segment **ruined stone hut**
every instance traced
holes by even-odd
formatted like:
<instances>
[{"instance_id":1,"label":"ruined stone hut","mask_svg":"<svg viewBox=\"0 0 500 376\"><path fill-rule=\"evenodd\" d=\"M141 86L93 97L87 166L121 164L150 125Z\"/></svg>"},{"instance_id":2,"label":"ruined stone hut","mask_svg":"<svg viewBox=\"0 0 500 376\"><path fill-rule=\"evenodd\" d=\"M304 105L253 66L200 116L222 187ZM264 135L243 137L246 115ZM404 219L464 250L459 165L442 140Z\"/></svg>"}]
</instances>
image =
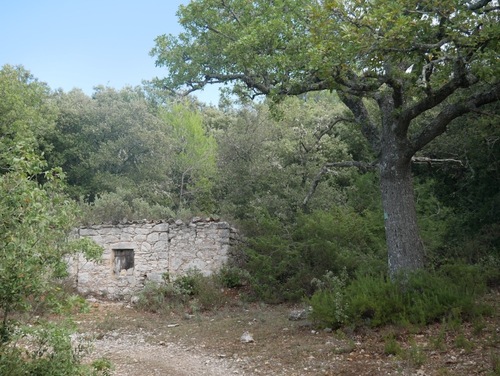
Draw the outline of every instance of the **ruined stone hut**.
<instances>
[{"instance_id":1,"label":"ruined stone hut","mask_svg":"<svg viewBox=\"0 0 500 376\"><path fill-rule=\"evenodd\" d=\"M237 231L226 222L195 217L189 223L171 220L164 222L133 222L114 225L106 224L88 226L77 229L75 236L90 238L105 249L100 263L86 261L82 256L69 260L70 275L78 291L85 294L91 294L113 299L127 299L137 294L143 288L147 281L162 282L166 274L174 278L196 269L206 276L216 272L227 262L231 254L231 249L238 240Z\"/></svg>"}]
</instances>

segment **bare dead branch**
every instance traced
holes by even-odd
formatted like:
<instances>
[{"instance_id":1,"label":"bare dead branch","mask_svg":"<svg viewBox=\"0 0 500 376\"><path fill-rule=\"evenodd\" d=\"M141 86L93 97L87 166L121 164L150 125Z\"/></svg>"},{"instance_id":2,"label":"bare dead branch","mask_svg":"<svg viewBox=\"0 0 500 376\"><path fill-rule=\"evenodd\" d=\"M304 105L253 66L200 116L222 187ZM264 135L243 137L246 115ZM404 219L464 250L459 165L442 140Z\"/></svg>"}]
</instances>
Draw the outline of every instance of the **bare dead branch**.
<instances>
[{"instance_id":1,"label":"bare dead branch","mask_svg":"<svg viewBox=\"0 0 500 376\"><path fill-rule=\"evenodd\" d=\"M492 1L490 0L479 0L469 5L468 8L470 10L475 11L485 7L487 5Z\"/></svg>"},{"instance_id":2,"label":"bare dead branch","mask_svg":"<svg viewBox=\"0 0 500 376\"><path fill-rule=\"evenodd\" d=\"M464 165L463 161L457 159L447 158L436 158L422 157L418 157L414 156L413 158L412 156L412 162L415 163L419 163L431 165L434 164L442 164L446 163L459 164L460 166L464 166Z\"/></svg>"}]
</instances>

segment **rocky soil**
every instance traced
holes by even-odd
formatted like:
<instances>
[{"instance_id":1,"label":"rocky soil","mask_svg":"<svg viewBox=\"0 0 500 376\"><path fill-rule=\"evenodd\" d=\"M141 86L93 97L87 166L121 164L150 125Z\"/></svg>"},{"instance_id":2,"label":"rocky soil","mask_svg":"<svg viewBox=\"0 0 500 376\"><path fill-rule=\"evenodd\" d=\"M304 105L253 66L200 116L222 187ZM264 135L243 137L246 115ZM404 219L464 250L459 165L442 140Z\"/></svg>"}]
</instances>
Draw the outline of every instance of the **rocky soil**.
<instances>
[{"instance_id":1,"label":"rocky soil","mask_svg":"<svg viewBox=\"0 0 500 376\"><path fill-rule=\"evenodd\" d=\"M114 365L113 375L121 376L150 375L178 375L182 376L209 375L417 375L500 375L500 317L498 313L488 318L471 323L448 322L424 328L385 328L380 330L348 331L315 330L305 319L291 320L291 312L300 307L253 305L241 305L223 309L218 312L190 315L182 313L162 315L140 312L125 304L93 301L89 313L79 314L77 320L82 336L93 339L94 348L90 358L107 357ZM490 297L493 303L500 302L500 296L497 292ZM250 336L242 339L244 333Z\"/></svg>"}]
</instances>

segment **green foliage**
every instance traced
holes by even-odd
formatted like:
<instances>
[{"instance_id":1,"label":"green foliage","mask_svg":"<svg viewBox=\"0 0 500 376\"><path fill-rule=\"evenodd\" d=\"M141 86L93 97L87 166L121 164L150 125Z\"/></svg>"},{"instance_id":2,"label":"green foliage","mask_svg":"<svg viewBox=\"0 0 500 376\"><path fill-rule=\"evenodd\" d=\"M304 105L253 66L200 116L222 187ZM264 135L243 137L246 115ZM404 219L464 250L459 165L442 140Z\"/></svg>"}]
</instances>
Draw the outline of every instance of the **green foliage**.
<instances>
[{"instance_id":1,"label":"green foliage","mask_svg":"<svg viewBox=\"0 0 500 376\"><path fill-rule=\"evenodd\" d=\"M214 275L210 276L205 276L196 270L191 270L186 274L171 280L168 275L164 275L164 281L160 283L149 281L141 292L137 304L138 309L161 313L167 313L173 310L182 309L187 310L191 313L212 310L225 305L225 298L221 290L220 280L218 276Z\"/></svg>"},{"instance_id":2,"label":"green foliage","mask_svg":"<svg viewBox=\"0 0 500 376\"><path fill-rule=\"evenodd\" d=\"M29 72L20 66L16 67L5 65L0 70L0 96L2 100L0 104L0 175L12 168L20 167L28 163L30 168L35 168L35 157L38 164L36 173L40 173L42 168L39 150L47 147L42 141L42 135L54 127L53 123L57 113L56 109L47 99L49 90L46 85L37 81ZM30 154L28 159L26 153Z\"/></svg>"},{"instance_id":3,"label":"green foliage","mask_svg":"<svg viewBox=\"0 0 500 376\"><path fill-rule=\"evenodd\" d=\"M252 222L252 228L247 227L250 236L246 250L247 258L244 268L251 276L251 285L256 296L270 302L280 302L286 300L296 301L313 292L313 287L310 283L313 278L323 275L328 271L338 275L344 268L350 276L356 271L363 273L376 273L385 271L386 267L383 260L383 238L380 218L369 214L362 216L347 208L335 208L327 212L318 211L308 214L299 214L294 224L288 226L277 219L264 213L257 222Z\"/></svg>"},{"instance_id":4,"label":"green foliage","mask_svg":"<svg viewBox=\"0 0 500 376\"><path fill-rule=\"evenodd\" d=\"M0 176L0 218L1 222L0 245L2 252L0 256L0 303L3 319L3 326L7 325L7 317L15 310L29 310L35 302L53 287L53 278L60 278L66 275L67 267L64 257L79 250L86 251L88 258L97 258L102 249L83 240L76 243L68 242L67 237L75 221L76 206L62 194L58 175L51 171L44 175L48 181L42 187L30 177L30 171L17 170Z\"/></svg>"},{"instance_id":5,"label":"green foliage","mask_svg":"<svg viewBox=\"0 0 500 376\"><path fill-rule=\"evenodd\" d=\"M461 320L465 319L470 320L489 312L488 307L478 302L477 298L486 292L485 279L480 268L464 265L456 264L443 266L438 272L417 272L402 279L393 282L382 276L366 276L358 275L341 291L330 292L329 296L325 296L325 290L318 290L311 299L312 304L316 319L326 325L339 325L340 321L336 319L335 313L340 309L346 316L344 322L348 324L363 325L374 327L390 324L400 324L425 325L448 318Z\"/></svg>"},{"instance_id":6,"label":"green foliage","mask_svg":"<svg viewBox=\"0 0 500 376\"><path fill-rule=\"evenodd\" d=\"M222 286L226 288L239 288L244 286L248 284L251 278L250 273L246 270L237 267L225 265L218 273L218 278Z\"/></svg>"},{"instance_id":7,"label":"green foliage","mask_svg":"<svg viewBox=\"0 0 500 376\"><path fill-rule=\"evenodd\" d=\"M212 192L216 175L216 144L214 139L203 126L199 111L193 103L156 101L150 98L150 94L141 88L126 88L119 91L99 86L91 98L77 89L68 93L58 92L53 95L53 101L59 109L55 130L45 133L44 138L51 147L46 154L50 166L61 166L68 176L69 192L73 198L81 198L85 202L91 203L99 199L112 207L104 210L97 210L96 216L108 222L143 214L159 216L168 208L173 212L186 209L196 212L212 213L215 209ZM124 197L126 203L110 202ZM118 196L106 197L114 193ZM110 211L116 205L114 212Z\"/></svg>"},{"instance_id":8,"label":"green foliage","mask_svg":"<svg viewBox=\"0 0 500 376\"><path fill-rule=\"evenodd\" d=\"M384 340L384 354L389 355L397 356L402 354L403 350L399 344L394 336L394 334L389 334Z\"/></svg>"},{"instance_id":9,"label":"green foliage","mask_svg":"<svg viewBox=\"0 0 500 376\"><path fill-rule=\"evenodd\" d=\"M253 106L248 105L237 110L227 110L224 117L230 124L223 124L225 131L217 133L220 174L218 193L222 215L244 220L258 220L261 210L267 210L285 222L293 222L298 210L328 210L333 206L345 203L347 187L356 179L358 172L352 169L340 169L322 176L315 189L315 193L304 206L304 199L308 193L315 178L325 163L334 160L350 159L349 150L351 143L349 132L345 132L346 126L336 121L343 108L335 94L319 93L297 98L289 98L278 104L266 103ZM273 110L281 112L279 117L273 114ZM360 152L365 158L368 154Z\"/></svg>"},{"instance_id":10,"label":"green foliage","mask_svg":"<svg viewBox=\"0 0 500 376\"><path fill-rule=\"evenodd\" d=\"M488 106L486 112L489 116L480 117L476 114L470 115L453 123L445 135L429 146L425 152L439 158L453 158L463 164L451 163L417 166L415 173L423 180L432 181L433 193L448 216L447 229L443 236L445 245L439 249L435 256L437 258L459 258L475 264L487 258L500 256L500 227L498 223L500 216L500 193L498 189L500 182L500 143L496 141L500 138L500 133L496 118L499 110L498 104Z\"/></svg>"},{"instance_id":11,"label":"green foliage","mask_svg":"<svg viewBox=\"0 0 500 376\"><path fill-rule=\"evenodd\" d=\"M431 179L423 181L417 180L415 183L415 192L419 226L424 244L429 258L437 258L442 249L446 247L447 236L453 224L455 217L452 209L444 205L438 198L436 194L436 182Z\"/></svg>"},{"instance_id":12,"label":"green foliage","mask_svg":"<svg viewBox=\"0 0 500 376\"><path fill-rule=\"evenodd\" d=\"M490 375L492 376L496 376L500 375L500 355L493 352L492 351L490 355L491 363L491 370Z\"/></svg>"},{"instance_id":13,"label":"green foliage","mask_svg":"<svg viewBox=\"0 0 500 376\"><path fill-rule=\"evenodd\" d=\"M131 221L136 220L164 220L175 216L174 212L169 208L158 204L151 204L144 199L136 196L131 192L121 188L117 188L116 192L109 192L98 195L92 204L81 201L79 206L81 210L80 222L84 224L91 224L107 222L116 223L125 220Z\"/></svg>"},{"instance_id":14,"label":"green foliage","mask_svg":"<svg viewBox=\"0 0 500 376\"><path fill-rule=\"evenodd\" d=\"M278 103L286 96L308 95L321 91L334 91L349 110L343 121L355 125L367 142L354 141L352 154L365 160L372 158L379 162L384 211L387 215L386 226L391 275L401 271L424 268L424 248L418 231L416 211L413 199L410 161L413 156L445 132L452 121L470 113L483 118L489 117L477 109L498 103L500 88L498 80L500 69L497 56L499 36L500 10L488 2L467 3L450 0L430 5L408 0L400 1L377 0L368 2L330 0L313 2L305 0L251 1L234 0L228 1L196 0L178 9L179 22L185 30L177 36L169 35L159 36L151 53L156 59L156 64L169 70L166 78L155 80L157 87L188 92L203 88L206 84L230 84L233 92L246 100L263 94ZM322 120L319 116L313 119L320 126L315 130L302 124L305 117L295 113L286 120L294 125L302 150L297 151L287 137L283 137L283 155L266 153L266 158L273 161L280 177L290 184L280 191L266 181L260 181L259 192L268 192L266 206L283 219L292 217L296 210L290 210L291 197L299 192L296 183L301 181L303 190L311 180L310 171L303 165L318 161L322 172L314 182L318 183L338 158L351 160L348 149L330 148L336 140L331 131L324 143L307 136L322 134ZM438 247L442 242L443 228L434 229L426 222L425 227L431 247ZM394 185L399 192L407 192L397 201L387 188ZM271 109L285 119L294 102L281 113L277 105ZM405 215L405 226L399 226L398 219ZM300 162L295 163L289 156L296 157ZM301 204L307 211L307 199ZM336 195L329 201L338 203ZM272 200L278 210L272 210ZM325 165L323 157L332 164ZM372 150L367 152L368 143Z\"/></svg>"},{"instance_id":15,"label":"green foliage","mask_svg":"<svg viewBox=\"0 0 500 376\"><path fill-rule=\"evenodd\" d=\"M187 103L172 104L167 110L161 112L162 119L170 128L172 144L172 178L175 189L174 196L177 210L182 210L186 203L192 202L192 206L204 212L212 212L214 207L211 194L216 173L216 154L217 146L214 138L204 129L201 115Z\"/></svg>"},{"instance_id":16,"label":"green foliage","mask_svg":"<svg viewBox=\"0 0 500 376\"><path fill-rule=\"evenodd\" d=\"M314 279L310 282L316 286L317 292L310 298L309 303L313 309L312 319L316 321L321 321L333 325L334 328L338 328L347 322L348 317L347 314L349 308L345 294L348 281L348 276L345 268L338 277L329 271L325 274L322 279Z\"/></svg>"},{"instance_id":17,"label":"green foliage","mask_svg":"<svg viewBox=\"0 0 500 376\"><path fill-rule=\"evenodd\" d=\"M349 208L336 207L327 212L319 211L299 216L293 235L294 246L300 249L301 258L314 275L323 275L326 269L338 275L345 267L351 276L356 270L369 271L376 273L386 270L383 261L384 255L383 227L381 219L368 212L360 216Z\"/></svg>"},{"instance_id":18,"label":"green foliage","mask_svg":"<svg viewBox=\"0 0 500 376\"><path fill-rule=\"evenodd\" d=\"M474 346L474 344L466 338L464 334L460 333L455 339L454 341L454 345L455 345L457 349L462 349L469 353L473 350Z\"/></svg>"},{"instance_id":19,"label":"green foliage","mask_svg":"<svg viewBox=\"0 0 500 376\"><path fill-rule=\"evenodd\" d=\"M66 265L64 256L76 251L75 247L66 239L75 222L76 206L63 193L63 181L64 175L59 168L48 170L44 161L34 147L36 134L26 125L35 120L49 124L52 120L51 113L44 117L44 111L39 108L47 99L45 91L32 92L33 83L24 76L12 75L8 67L1 71L2 89L9 98L26 95L30 102L3 102L4 109L0 117L0 124L12 123L8 131L9 137L0 138L0 156L4 161L8 161L0 175L0 263L0 308L3 322L2 327L6 331L8 316L15 310L29 310L33 303L52 287L52 279L66 276ZM85 248L90 257L96 255L95 246L86 243ZM39 116L30 120L31 111L40 111ZM9 151L14 148L16 152L11 156ZM39 180L45 183L40 185ZM38 124L32 128L37 129Z\"/></svg>"},{"instance_id":20,"label":"green foliage","mask_svg":"<svg viewBox=\"0 0 500 376\"><path fill-rule=\"evenodd\" d=\"M305 293L304 287L305 283L296 283L302 278L300 255L293 247L286 228L277 218L273 218L269 214L263 213L258 222L253 223L250 232L253 236L249 238L248 247L244 249L246 256L246 261L243 268L248 271L251 277L250 284L256 297L265 301L277 303L287 299L296 300L300 299Z\"/></svg>"},{"instance_id":21,"label":"green foliage","mask_svg":"<svg viewBox=\"0 0 500 376\"><path fill-rule=\"evenodd\" d=\"M88 259L96 259L100 257L101 248L87 240L79 241L68 240L70 232L74 226L77 212L76 206L64 193L64 175L59 167L48 169L40 151L37 138L41 129L51 127L54 114L48 104L48 94L44 86L39 84L24 70L5 67L0 71L0 90L6 99L1 105L0 114L0 313L0 374L68 375L91 374L80 363L81 357L73 350L69 333L65 328L48 323L31 327L26 324L23 313L33 314L35 310L50 305L49 301L58 288L54 281L67 275L66 257L81 250ZM18 341L29 341L35 350L23 350L18 345ZM20 322L11 320L14 313Z\"/></svg>"},{"instance_id":22,"label":"green foliage","mask_svg":"<svg viewBox=\"0 0 500 376\"><path fill-rule=\"evenodd\" d=\"M54 324L45 322L32 326L23 326L16 328L11 346L0 346L0 374L15 376L27 375L48 376L110 376L111 363L107 360L102 358L89 365L82 364L82 359L88 354L91 347L90 343L81 339L73 341L71 336L74 328L60 324Z\"/></svg>"},{"instance_id":23,"label":"green foliage","mask_svg":"<svg viewBox=\"0 0 500 376\"><path fill-rule=\"evenodd\" d=\"M90 307L85 298L75 292L73 286L69 286L62 284L58 285L49 291L44 295L43 300L35 307L37 314L43 315L47 313L59 315L69 316L75 313L86 313L90 311Z\"/></svg>"},{"instance_id":24,"label":"green foliage","mask_svg":"<svg viewBox=\"0 0 500 376\"><path fill-rule=\"evenodd\" d=\"M410 363L414 368L419 368L423 366L426 362L427 358L426 356L425 349L417 344L416 344L414 340L411 344L410 348L406 350L405 357Z\"/></svg>"}]
</instances>

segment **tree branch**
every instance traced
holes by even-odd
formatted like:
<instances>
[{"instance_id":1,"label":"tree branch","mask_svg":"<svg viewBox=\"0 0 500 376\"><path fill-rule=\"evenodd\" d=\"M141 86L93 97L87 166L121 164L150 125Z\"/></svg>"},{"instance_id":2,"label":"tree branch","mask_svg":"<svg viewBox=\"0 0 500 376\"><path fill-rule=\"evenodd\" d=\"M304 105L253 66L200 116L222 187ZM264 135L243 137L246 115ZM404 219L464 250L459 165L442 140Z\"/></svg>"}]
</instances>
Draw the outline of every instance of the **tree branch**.
<instances>
[{"instance_id":1,"label":"tree branch","mask_svg":"<svg viewBox=\"0 0 500 376\"><path fill-rule=\"evenodd\" d=\"M324 174L331 173L331 168L347 168L354 167L358 168L361 172L365 172L376 169L376 162L370 163L363 162L357 161L344 161L342 162L333 162L325 163L321 169L312 181L311 186L306 196L303 201L302 206L303 210L307 212L307 207L310 200L315 193L316 189L320 182Z\"/></svg>"},{"instance_id":2,"label":"tree branch","mask_svg":"<svg viewBox=\"0 0 500 376\"><path fill-rule=\"evenodd\" d=\"M487 5L492 1L490 0L479 0L475 2L469 5L468 4L468 9L474 11L478 10L485 7Z\"/></svg>"},{"instance_id":3,"label":"tree branch","mask_svg":"<svg viewBox=\"0 0 500 376\"><path fill-rule=\"evenodd\" d=\"M241 24L240 19L230 6L223 0L222 0L222 4L231 14L235 20L240 26Z\"/></svg>"},{"instance_id":4,"label":"tree branch","mask_svg":"<svg viewBox=\"0 0 500 376\"><path fill-rule=\"evenodd\" d=\"M462 166L464 166L464 165L463 161L455 159L449 158L440 159L425 157L418 157L414 156L413 158L412 156L412 162L415 163L419 163L426 164L430 165L434 163L453 163L458 164Z\"/></svg>"},{"instance_id":5,"label":"tree branch","mask_svg":"<svg viewBox=\"0 0 500 376\"><path fill-rule=\"evenodd\" d=\"M320 130L315 133L316 143L315 141L316 144L320 142L323 137L327 134L331 134L330 133L334 127L336 125L341 122L352 122L352 120L347 118L339 117L336 118L329 122L328 126L324 129Z\"/></svg>"},{"instance_id":6,"label":"tree branch","mask_svg":"<svg viewBox=\"0 0 500 376\"><path fill-rule=\"evenodd\" d=\"M457 90L460 88L464 88L470 86L473 82L466 76L465 72L462 72L460 67L456 67L454 77L440 88L438 90L430 92L426 97L413 106L403 111L401 115L401 119L409 124L411 120L412 120L426 111L437 106L445 100ZM461 65L464 63L457 61L457 65Z\"/></svg>"},{"instance_id":7,"label":"tree branch","mask_svg":"<svg viewBox=\"0 0 500 376\"><path fill-rule=\"evenodd\" d=\"M338 92L339 97L342 101L350 110L353 113L356 123L361 126L361 131L370 144L373 150L378 153L380 149L380 134L378 129L374 123L371 120L369 116L368 111L361 98L356 96L351 95L341 91Z\"/></svg>"},{"instance_id":8,"label":"tree branch","mask_svg":"<svg viewBox=\"0 0 500 376\"><path fill-rule=\"evenodd\" d=\"M206 21L206 28L210 31L223 37L233 42L235 42L235 39L232 37L211 26Z\"/></svg>"},{"instance_id":9,"label":"tree branch","mask_svg":"<svg viewBox=\"0 0 500 376\"><path fill-rule=\"evenodd\" d=\"M500 83L496 83L487 90L475 94L468 100L463 101L459 99L454 103L446 106L422 131L422 132L411 140L413 153L414 153L421 149L430 142L445 131L449 123L458 117L467 113L477 111L478 107L495 102L500 100Z\"/></svg>"}]
</instances>

